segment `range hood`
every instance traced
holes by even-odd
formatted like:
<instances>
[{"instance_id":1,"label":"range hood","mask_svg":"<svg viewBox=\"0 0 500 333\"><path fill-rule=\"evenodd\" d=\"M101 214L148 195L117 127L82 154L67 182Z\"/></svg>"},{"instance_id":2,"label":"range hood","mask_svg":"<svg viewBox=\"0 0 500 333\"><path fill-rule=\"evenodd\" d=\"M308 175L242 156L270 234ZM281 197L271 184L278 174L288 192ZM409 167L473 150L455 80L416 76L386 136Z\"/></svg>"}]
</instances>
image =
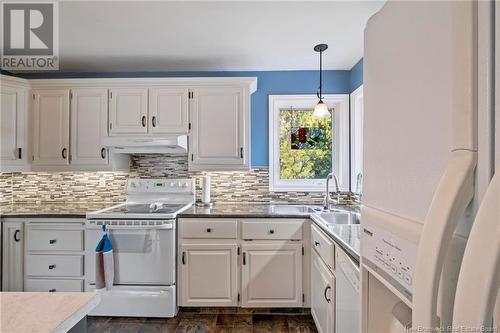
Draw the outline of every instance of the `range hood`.
<instances>
[{"instance_id":1,"label":"range hood","mask_svg":"<svg viewBox=\"0 0 500 333\"><path fill-rule=\"evenodd\" d=\"M137 154L159 154L186 153L187 151L188 142L187 135L167 135L163 136L133 136L127 137L123 136L119 137L108 137L104 138L104 145L110 148L111 152L115 153L132 155Z\"/></svg>"}]
</instances>

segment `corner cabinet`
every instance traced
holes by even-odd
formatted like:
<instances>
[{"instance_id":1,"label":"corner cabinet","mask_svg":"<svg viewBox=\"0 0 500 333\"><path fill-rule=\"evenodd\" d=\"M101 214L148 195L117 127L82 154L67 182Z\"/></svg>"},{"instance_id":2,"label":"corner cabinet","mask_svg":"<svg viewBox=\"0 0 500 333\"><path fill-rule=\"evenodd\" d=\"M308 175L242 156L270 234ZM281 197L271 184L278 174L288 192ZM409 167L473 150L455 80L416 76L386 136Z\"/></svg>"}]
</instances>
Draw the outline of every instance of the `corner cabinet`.
<instances>
[{"instance_id":1,"label":"corner cabinet","mask_svg":"<svg viewBox=\"0 0 500 333\"><path fill-rule=\"evenodd\" d=\"M28 148L28 104L29 86L22 80L5 76L1 76L0 107L0 172L20 171L29 170L27 146Z\"/></svg>"},{"instance_id":2,"label":"corner cabinet","mask_svg":"<svg viewBox=\"0 0 500 333\"><path fill-rule=\"evenodd\" d=\"M190 112L191 120L189 170L236 170L249 168L250 154L249 132L250 128L250 106L248 89L237 87L201 87L190 90Z\"/></svg>"},{"instance_id":3,"label":"corner cabinet","mask_svg":"<svg viewBox=\"0 0 500 333\"><path fill-rule=\"evenodd\" d=\"M23 291L24 289L23 283L24 277L24 222L4 222L0 225L2 229L2 291Z\"/></svg>"}]
</instances>

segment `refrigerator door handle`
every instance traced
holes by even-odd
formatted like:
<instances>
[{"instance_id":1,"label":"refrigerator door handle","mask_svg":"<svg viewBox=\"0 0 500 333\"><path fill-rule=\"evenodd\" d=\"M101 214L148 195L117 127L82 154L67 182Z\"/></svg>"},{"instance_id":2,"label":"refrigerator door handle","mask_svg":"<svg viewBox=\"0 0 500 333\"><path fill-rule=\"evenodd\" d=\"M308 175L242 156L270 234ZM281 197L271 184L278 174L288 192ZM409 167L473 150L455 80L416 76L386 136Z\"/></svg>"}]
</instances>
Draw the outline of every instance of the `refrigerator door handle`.
<instances>
[{"instance_id":1,"label":"refrigerator door handle","mask_svg":"<svg viewBox=\"0 0 500 333\"><path fill-rule=\"evenodd\" d=\"M453 327L485 328L490 326L497 297L498 290L500 285L500 197L500 168L498 168L486 192L477 214L469 236L463 259L458 281L453 314ZM477 289L473 286L481 286Z\"/></svg>"},{"instance_id":2,"label":"refrigerator door handle","mask_svg":"<svg viewBox=\"0 0 500 333\"><path fill-rule=\"evenodd\" d=\"M474 194L474 172L477 162L477 153L467 150L454 151L436 190L424 223L418 249L415 270L413 296L413 318L412 323L414 328L432 328L440 326L437 316L437 301L440 278L446 255L459 219L464 213Z\"/></svg>"}]
</instances>

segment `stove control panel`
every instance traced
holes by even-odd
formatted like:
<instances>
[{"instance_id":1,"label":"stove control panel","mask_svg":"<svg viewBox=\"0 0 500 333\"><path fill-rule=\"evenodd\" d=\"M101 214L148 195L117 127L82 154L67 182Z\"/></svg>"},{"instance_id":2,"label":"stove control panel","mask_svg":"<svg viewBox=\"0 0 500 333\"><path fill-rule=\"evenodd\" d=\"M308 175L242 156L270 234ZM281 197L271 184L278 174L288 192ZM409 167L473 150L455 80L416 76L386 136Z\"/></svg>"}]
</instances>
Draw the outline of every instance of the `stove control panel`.
<instances>
[{"instance_id":1,"label":"stove control panel","mask_svg":"<svg viewBox=\"0 0 500 333\"><path fill-rule=\"evenodd\" d=\"M417 245L400 237L389 231L379 227L364 224L361 231L362 255L365 264L376 271L398 289L411 298L413 286L413 277L415 269L417 250Z\"/></svg>"},{"instance_id":2,"label":"stove control panel","mask_svg":"<svg viewBox=\"0 0 500 333\"><path fill-rule=\"evenodd\" d=\"M128 181L127 192L130 193L145 193L143 192L152 193L179 193L192 192L193 190L194 181L191 179L129 179Z\"/></svg>"}]
</instances>

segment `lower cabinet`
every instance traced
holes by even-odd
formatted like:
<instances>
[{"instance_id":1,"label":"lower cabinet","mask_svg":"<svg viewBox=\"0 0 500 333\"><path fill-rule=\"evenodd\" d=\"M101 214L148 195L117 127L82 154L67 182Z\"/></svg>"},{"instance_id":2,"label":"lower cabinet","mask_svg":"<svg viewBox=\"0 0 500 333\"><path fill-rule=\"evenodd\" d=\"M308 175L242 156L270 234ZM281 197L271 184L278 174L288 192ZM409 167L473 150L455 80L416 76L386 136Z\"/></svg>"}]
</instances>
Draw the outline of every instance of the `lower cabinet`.
<instances>
[{"instance_id":1,"label":"lower cabinet","mask_svg":"<svg viewBox=\"0 0 500 333\"><path fill-rule=\"evenodd\" d=\"M1 224L2 228L2 291L23 291L24 289L23 283L24 275L24 222L5 222Z\"/></svg>"},{"instance_id":2,"label":"lower cabinet","mask_svg":"<svg viewBox=\"0 0 500 333\"><path fill-rule=\"evenodd\" d=\"M303 307L302 279L302 242L296 242L286 243L280 242L268 242L270 243L242 244L242 307Z\"/></svg>"},{"instance_id":3,"label":"lower cabinet","mask_svg":"<svg viewBox=\"0 0 500 333\"><path fill-rule=\"evenodd\" d=\"M312 251L311 266L311 313L316 324L319 333L330 333L335 331L335 278L333 274L324 263L318 254L314 251Z\"/></svg>"},{"instance_id":4,"label":"lower cabinet","mask_svg":"<svg viewBox=\"0 0 500 333\"><path fill-rule=\"evenodd\" d=\"M181 245L180 276L179 282L181 290L179 303L183 306L237 306L239 301L238 296L238 248L237 244L193 244L191 245Z\"/></svg>"}]
</instances>

